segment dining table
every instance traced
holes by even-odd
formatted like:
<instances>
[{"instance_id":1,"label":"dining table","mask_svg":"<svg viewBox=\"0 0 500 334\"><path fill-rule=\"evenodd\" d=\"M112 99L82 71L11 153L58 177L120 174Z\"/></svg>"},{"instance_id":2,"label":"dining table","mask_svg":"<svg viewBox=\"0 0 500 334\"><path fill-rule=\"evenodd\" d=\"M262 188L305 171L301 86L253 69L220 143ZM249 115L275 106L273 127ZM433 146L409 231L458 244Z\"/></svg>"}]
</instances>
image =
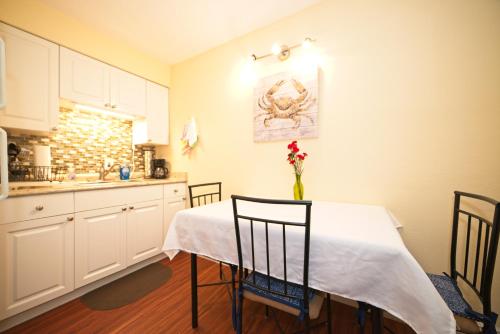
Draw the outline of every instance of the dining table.
<instances>
[{"instance_id":1,"label":"dining table","mask_svg":"<svg viewBox=\"0 0 500 334\"><path fill-rule=\"evenodd\" d=\"M309 287L321 291L371 305L377 310L388 312L406 323L417 333L434 334L455 333L456 327L454 316L420 265L406 247L398 230L402 226L384 206L323 201L312 201L311 217L309 267ZM191 253L191 269L192 324L195 328L198 324L197 265L197 255L232 265L238 265L233 209L231 199L223 201L178 211L172 219L162 249L171 260L181 251ZM292 230L287 233L286 247L287 281L302 284L303 248L300 233ZM238 211L261 215L266 218L287 221L300 220L303 214L298 206L284 207L257 204L248 202L238 206ZM276 264L283 262L281 233L271 230L269 235L271 260L271 276L278 278L283 278L282 266ZM243 244L248 243L250 231L242 226L240 232ZM244 268L252 268L251 255L243 253ZM255 270L265 272L265 260L256 262ZM377 322L382 327L382 319ZM260 257L257 249L256 258Z\"/></svg>"}]
</instances>

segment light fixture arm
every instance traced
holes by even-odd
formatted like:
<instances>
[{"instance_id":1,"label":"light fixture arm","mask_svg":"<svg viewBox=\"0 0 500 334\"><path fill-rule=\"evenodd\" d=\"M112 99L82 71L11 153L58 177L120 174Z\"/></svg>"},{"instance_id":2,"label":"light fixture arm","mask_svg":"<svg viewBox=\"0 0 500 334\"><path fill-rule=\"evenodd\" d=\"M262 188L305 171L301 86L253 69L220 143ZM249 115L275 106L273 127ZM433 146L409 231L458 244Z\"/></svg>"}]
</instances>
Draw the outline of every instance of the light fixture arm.
<instances>
[{"instance_id":1,"label":"light fixture arm","mask_svg":"<svg viewBox=\"0 0 500 334\"><path fill-rule=\"evenodd\" d=\"M286 44L279 46L280 49L278 54L273 53L269 53L259 56L255 55L257 54L252 54L251 57L254 61L260 60L267 57L275 55L277 56L279 60L283 61L289 58L290 54L291 54L291 50L297 48L301 46L306 46L306 45L316 41L316 40L309 37L306 37L302 43L300 43L290 46L284 45Z\"/></svg>"}]
</instances>

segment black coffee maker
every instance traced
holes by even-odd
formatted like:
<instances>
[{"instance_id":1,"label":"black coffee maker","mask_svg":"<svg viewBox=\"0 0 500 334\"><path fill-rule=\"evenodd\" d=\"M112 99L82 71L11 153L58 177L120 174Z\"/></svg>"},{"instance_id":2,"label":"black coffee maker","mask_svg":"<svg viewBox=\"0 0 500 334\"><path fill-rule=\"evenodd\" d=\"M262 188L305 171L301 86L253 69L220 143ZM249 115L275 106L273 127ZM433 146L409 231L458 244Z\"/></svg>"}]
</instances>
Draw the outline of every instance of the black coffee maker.
<instances>
[{"instance_id":1,"label":"black coffee maker","mask_svg":"<svg viewBox=\"0 0 500 334\"><path fill-rule=\"evenodd\" d=\"M153 159L152 162L152 169L153 167L152 173L152 177L158 179L163 179L167 178L169 172L167 167L166 166L166 160L164 159Z\"/></svg>"}]
</instances>

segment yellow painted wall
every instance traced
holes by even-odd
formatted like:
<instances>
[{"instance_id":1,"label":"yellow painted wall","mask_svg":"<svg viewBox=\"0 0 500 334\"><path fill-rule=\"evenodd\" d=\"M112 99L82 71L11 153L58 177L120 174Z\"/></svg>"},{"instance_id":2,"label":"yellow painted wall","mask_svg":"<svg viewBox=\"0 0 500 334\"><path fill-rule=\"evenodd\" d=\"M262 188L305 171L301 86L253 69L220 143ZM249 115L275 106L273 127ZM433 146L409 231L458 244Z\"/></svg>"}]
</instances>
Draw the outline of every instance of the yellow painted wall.
<instances>
[{"instance_id":1,"label":"yellow painted wall","mask_svg":"<svg viewBox=\"0 0 500 334\"><path fill-rule=\"evenodd\" d=\"M0 21L7 23L93 57L148 79L164 85L170 85L170 66L163 62L116 40L112 39L89 26L83 24L75 19L34 0L0 0Z\"/></svg>"},{"instance_id":2,"label":"yellow painted wall","mask_svg":"<svg viewBox=\"0 0 500 334\"><path fill-rule=\"evenodd\" d=\"M306 198L384 205L391 210L404 226L402 234L406 245L427 271L439 272L448 270L453 191L457 189L500 198L500 0L355 0L323 1L302 12L174 66L172 70L171 111L171 144L166 152L175 170L188 172L190 183L222 180L224 196L241 194L291 198L294 179L286 160L286 142L258 143L253 142L252 85L241 78L246 56L267 53L274 41L295 44L308 35L317 39L316 47L322 62L319 84L320 138L299 140L300 146L310 154L303 177ZM184 123L192 116L196 117L199 127L200 143L190 156L182 155L179 141ZM494 301L496 312L500 311L500 265L494 282Z\"/></svg>"}]
</instances>

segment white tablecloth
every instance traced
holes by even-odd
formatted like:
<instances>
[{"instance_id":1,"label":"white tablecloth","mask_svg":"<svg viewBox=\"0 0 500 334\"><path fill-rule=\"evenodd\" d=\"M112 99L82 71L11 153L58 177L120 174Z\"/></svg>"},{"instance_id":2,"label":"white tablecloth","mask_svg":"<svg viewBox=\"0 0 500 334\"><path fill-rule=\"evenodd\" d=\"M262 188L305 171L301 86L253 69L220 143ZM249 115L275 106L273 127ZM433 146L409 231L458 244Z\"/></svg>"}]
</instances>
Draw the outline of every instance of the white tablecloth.
<instances>
[{"instance_id":1,"label":"white tablecloth","mask_svg":"<svg viewBox=\"0 0 500 334\"><path fill-rule=\"evenodd\" d=\"M309 282L310 287L358 301L364 301L387 311L406 322L418 333L455 333L455 321L451 312L420 266L409 252L402 241L389 212L383 207L375 206L314 201L312 207ZM169 228L163 250L171 259L181 250L237 265L236 241L231 200L217 203L180 211L175 216ZM287 280L301 284L303 254L303 233L299 234L295 227L287 227ZM304 210L296 206L279 208L244 202L239 202L239 213L265 217L290 221L304 221ZM282 228L271 224L269 230L272 276L283 278ZM256 270L265 272L265 241L263 229L255 225ZM246 267L251 268L249 223L241 223L242 246Z\"/></svg>"}]
</instances>

